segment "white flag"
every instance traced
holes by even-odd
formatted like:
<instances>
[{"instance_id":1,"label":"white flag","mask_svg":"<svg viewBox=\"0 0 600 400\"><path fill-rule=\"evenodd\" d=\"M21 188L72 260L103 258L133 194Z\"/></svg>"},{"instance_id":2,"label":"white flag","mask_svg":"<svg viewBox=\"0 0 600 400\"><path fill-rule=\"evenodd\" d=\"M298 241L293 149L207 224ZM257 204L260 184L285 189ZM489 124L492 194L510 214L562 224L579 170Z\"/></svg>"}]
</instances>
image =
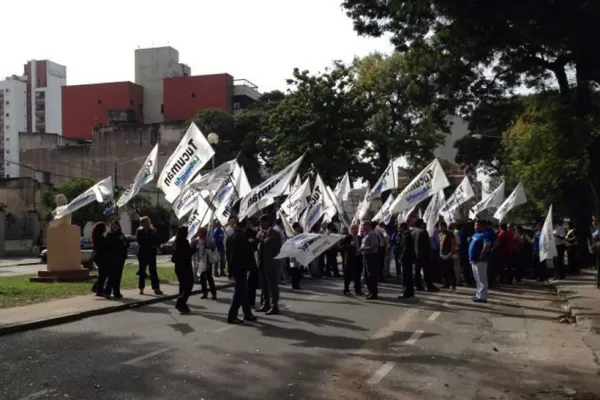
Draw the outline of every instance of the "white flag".
<instances>
[{"instance_id":1,"label":"white flag","mask_svg":"<svg viewBox=\"0 0 600 400\"><path fill-rule=\"evenodd\" d=\"M502 204L497 210L493 217L501 222L505 216L514 208L523 204L527 203L527 200L523 185L520 181L518 184L510 195Z\"/></svg>"},{"instance_id":2,"label":"white flag","mask_svg":"<svg viewBox=\"0 0 600 400\"><path fill-rule=\"evenodd\" d=\"M374 221L380 222L384 222L386 225L390 223L392 215L390 208L394 200L394 195L390 194L386 201L382 206L376 215L371 219Z\"/></svg>"},{"instance_id":3,"label":"white flag","mask_svg":"<svg viewBox=\"0 0 600 400\"><path fill-rule=\"evenodd\" d=\"M122 207L138 194L142 186L147 184L153 180L158 171L158 145L157 143L146 159L143 165L130 185L120 197L117 203L117 207Z\"/></svg>"},{"instance_id":4,"label":"white flag","mask_svg":"<svg viewBox=\"0 0 600 400\"><path fill-rule=\"evenodd\" d=\"M259 185L252 189L252 191L242 198L240 205L239 214L240 219L250 217L260 210L264 205L263 199L274 198L282 195L288 185L296 173L305 155L303 155L285 168Z\"/></svg>"},{"instance_id":5,"label":"white flag","mask_svg":"<svg viewBox=\"0 0 600 400\"><path fill-rule=\"evenodd\" d=\"M234 207L238 200L250 192L251 188L247 176L243 167L238 167L233 179L225 185L221 193L217 194L215 201L213 204L216 208L215 215L222 225L226 225L230 218Z\"/></svg>"},{"instance_id":6,"label":"white flag","mask_svg":"<svg viewBox=\"0 0 600 400\"><path fill-rule=\"evenodd\" d=\"M282 224L287 237L290 238L296 235L296 233L291 226L288 218L283 211L279 210L277 214L279 219L282 221Z\"/></svg>"},{"instance_id":7,"label":"white flag","mask_svg":"<svg viewBox=\"0 0 600 400\"><path fill-rule=\"evenodd\" d=\"M460 207L475 196L474 192L469 179L466 175L460 184L454 192L447 200L441 209L440 213L444 218L448 222L454 222L454 216Z\"/></svg>"},{"instance_id":8,"label":"white flag","mask_svg":"<svg viewBox=\"0 0 600 400\"><path fill-rule=\"evenodd\" d=\"M359 204L356 210L355 214L353 218L353 223L357 223L361 221L365 216L368 210L369 210L370 202L370 185L368 185L363 199Z\"/></svg>"},{"instance_id":9,"label":"white flag","mask_svg":"<svg viewBox=\"0 0 600 400\"><path fill-rule=\"evenodd\" d=\"M202 192L197 190L190 189L186 189L180 194L172 205L172 208L175 214L178 219L182 219L196 208L197 200L199 196L209 197L210 193L207 191Z\"/></svg>"},{"instance_id":10,"label":"white flag","mask_svg":"<svg viewBox=\"0 0 600 400\"><path fill-rule=\"evenodd\" d=\"M284 193L284 195L288 195L298 189L302 184L301 179L299 175L296 175L296 177L293 184L291 183L286 189Z\"/></svg>"},{"instance_id":11,"label":"white flag","mask_svg":"<svg viewBox=\"0 0 600 400\"><path fill-rule=\"evenodd\" d=\"M196 202L196 207L194 211L190 216L187 221L188 229L188 234L187 239L191 241L197 232L200 227L204 226L209 224L212 218L213 214L209 206L203 198L199 196Z\"/></svg>"},{"instance_id":12,"label":"white flag","mask_svg":"<svg viewBox=\"0 0 600 400\"><path fill-rule=\"evenodd\" d=\"M319 174L317 174L314 188L308 203L308 205L301 221L300 222L305 232L310 232L313 227L324 214L326 210L331 204L326 188Z\"/></svg>"},{"instance_id":13,"label":"white flag","mask_svg":"<svg viewBox=\"0 0 600 400\"><path fill-rule=\"evenodd\" d=\"M308 205L308 197L311 196L310 186L310 182L308 178L299 187L288 196L281 206L281 209L289 219L288 221L293 222L298 222L301 214Z\"/></svg>"},{"instance_id":14,"label":"white flag","mask_svg":"<svg viewBox=\"0 0 600 400\"><path fill-rule=\"evenodd\" d=\"M557 252L554 234L552 204L549 209L548 214L544 223L541 233L539 241L539 251L540 263L548 259L552 260L555 257L557 257Z\"/></svg>"},{"instance_id":15,"label":"white flag","mask_svg":"<svg viewBox=\"0 0 600 400\"><path fill-rule=\"evenodd\" d=\"M396 184L397 178L394 166L394 162L390 162L386 169L381 176L377 182L373 187L370 193L370 198L371 200L376 197L378 197L384 192L388 190L394 189L398 186Z\"/></svg>"},{"instance_id":16,"label":"white flag","mask_svg":"<svg viewBox=\"0 0 600 400\"><path fill-rule=\"evenodd\" d=\"M328 210L333 210L333 214L331 218L337 214L339 217L342 224L350 230L351 222L341 203L334 193L334 191L328 186L326 186L327 193L329 198L329 203L331 204Z\"/></svg>"},{"instance_id":17,"label":"white flag","mask_svg":"<svg viewBox=\"0 0 600 400\"><path fill-rule=\"evenodd\" d=\"M349 194L351 191L351 185L350 178L348 173L346 173L340 182L335 186L334 193L340 203L344 202L348 200Z\"/></svg>"},{"instance_id":18,"label":"white flag","mask_svg":"<svg viewBox=\"0 0 600 400\"><path fill-rule=\"evenodd\" d=\"M293 258L302 265L306 266L324 252L335 245L345 237L343 235L333 234L324 234L304 233L289 239L286 243L284 243L279 254L275 257L276 259Z\"/></svg>"},{"instance_id":19,"label":"white flag","mask_svg":"<svg viewBox=\"0 0 600 400\"><path fill-rule=\"evenodd\" d=\"M111 200L114 195L113 181L112 177L108 177L94 185L71 201L70 203L56 208L53 212L54 219L59 219L74 212L95 201L102 203Z\"/></svg>"},{"instance_id":20,"label":"white flag","mask_svg":"<svg viewBox=\"0 0 600 400\"><path fill-rule=\"evenodd\" d=\"M178 145L176 149L167 161L158 179L157 187L164 192L166 200L172 203L179 195L182 190L195 176L201 169L214 155L214 151L198 127L192 123Z\"/></svg>"},{"instance_id":21,"label":"white flag","mask_svg":"<svg viewBox=\"0 0 600 400\"><path fill-rule=\"evenodd\" d=\"M420 202L436 193L440 190L446 188L449 184L448 180L438 160L434 159L431 163L420 172L406 187L395 200L391 207L391 212L395 213L409 209L420 203Z\"/></svg>"},{"instance_id":22,"label":"white flag","mask_svg":"<svg viewBox=\"0 0 600 400\"><path fill-rule=\"evenodd\" d=\"M439 216L440 210L444 204L445 200L444 192L445 191L441 190L434 194L431 199L428 206L423 215L423 218L426 223L426 229L430 236L432 236L434 232L435 226L439 220Z\"/></svg>"},{"instance_id":23,"label":"white flag","mask_svg":"<svg viewBox=\"0 0 600 400\"><path fill-rule=\"evenodd\" d=\"M497 208L504 202L505 182L503 181L495 190L484 198L471 209L469 213L470 218L475 218L478 214L487 209L493 208Z\"/></svg>"}]
</instances>

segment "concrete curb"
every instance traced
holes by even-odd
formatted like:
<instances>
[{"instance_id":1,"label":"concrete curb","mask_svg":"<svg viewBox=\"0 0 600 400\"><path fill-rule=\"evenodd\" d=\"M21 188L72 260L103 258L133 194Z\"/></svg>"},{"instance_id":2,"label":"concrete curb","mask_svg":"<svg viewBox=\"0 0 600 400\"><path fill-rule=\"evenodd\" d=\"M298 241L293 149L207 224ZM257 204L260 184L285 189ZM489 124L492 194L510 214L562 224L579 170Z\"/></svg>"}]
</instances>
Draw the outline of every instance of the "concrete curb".
<instances>
[{"instance_id":1,"label":"concrete curb","mask_svg":"<svg viewBox=\"0 0 600 400\"><path fill-rule=\"evenodd\" d=\"M66 315L40 320L21 323L0 327L0 336L2 336L59 325L84 319L95 316L103 315L135 308L176 299L179 295L167 295L165 296L155 297L145 300L139 300L127 303L119 304L113 306L90 310L86 310ZM230 283L216 284L216 290L222 290L234 286L233 282ZM192 290L192 295L196 295L202 293L201 289Z\"/></svg>"},{"instance_id":2,"label":"concrete curb","mask_svg":"<svg viewBox=\"0 0 600 400\"><path fill-rule=\"evenodd\" d=\"M40 265L42 263L39 261L35 262L25 262L8 265L0 265L0 269L5 268L17 267L22 266Z\"/></svg>"}]
</instances>

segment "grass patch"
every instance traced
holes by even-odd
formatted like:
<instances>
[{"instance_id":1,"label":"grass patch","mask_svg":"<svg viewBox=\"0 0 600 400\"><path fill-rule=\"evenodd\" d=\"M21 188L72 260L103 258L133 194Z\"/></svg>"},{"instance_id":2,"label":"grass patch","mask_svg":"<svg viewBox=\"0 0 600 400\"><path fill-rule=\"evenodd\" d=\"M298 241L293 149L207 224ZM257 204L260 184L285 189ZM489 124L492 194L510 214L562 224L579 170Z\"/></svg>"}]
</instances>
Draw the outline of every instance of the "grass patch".
<instances>
[{"instance_id":1,"label":"grass patch","mask_svg":"<svg viewBox=\"0 0 600 400\"><path fill-rule=\"evenodd\" d=\"M0 278L0 308L6 308L20 306L80 295L91 294L91 287L95 281L81 282L58 282L48 283L30 282L29 278L36 275L24 275L18 276L4 277ZM133 289L138 287L137 265L126 265L124 269L121 287L124 289ZM166 267L158 269L159 276L162 283L177 281L174 269ZM148 277L146 285L149 290L150 283Z\"/></svg>"}]
</instances>

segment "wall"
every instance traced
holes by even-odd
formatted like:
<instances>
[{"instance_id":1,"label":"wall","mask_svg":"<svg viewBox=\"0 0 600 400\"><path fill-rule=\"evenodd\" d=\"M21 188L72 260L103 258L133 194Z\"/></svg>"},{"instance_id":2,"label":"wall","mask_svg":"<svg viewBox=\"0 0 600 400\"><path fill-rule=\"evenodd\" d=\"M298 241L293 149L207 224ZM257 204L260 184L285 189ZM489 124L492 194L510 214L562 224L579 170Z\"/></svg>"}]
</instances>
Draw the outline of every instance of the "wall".
<instances>
[{"instance_id":1,"label":"wall","mask_svg":"<svg viewBox=\"0 0 600 400\"><path fill-rule=\"evenodd\" d=\"M192 118L198 110L212 108L222 109L229 112L233 112L233 77L228 74L218 74L214 75L208 75L165 79L163 82L164 86L164 121L188 120Z\"/></svg>"},{"instance_id":2,"label":"wall","mask_svg":"<svg viewBox=\"0 0 600 400\"><path fill-rule=\"evenodd\" d=\"M109 83L85 85L65 86L62 89L63 136L85 140L91 139L94 126L108 123L108 109L131 109L135 115L135 121L141 123L143 119L142 111L143 105L143 87L129 82L114 82Z\"/></svg>"},{"instance_id":3,"label":"wall","mask_svg":"<svg viewBox=\"0 0 600 400\"><path fill-rule=\"evenodd\" d=\"M17 177L20 175L19 160L19 132L26 130L27 126L27 83L16 79L8 79L0 82L0 91L3 95L3 107L0 107L0 143L3 168L0 171L0 177Z\"/></svg>"},{"instance_id":4,"label":"wall","mask_svg":"<svg viewBox=\"0 0 600 400\"><path fill-rule=\"evenodd\" d=\"M179 54L177 50L171 47L163 47L143 49L137 49L135 52L135 83L144 87L144 107L143 111L144 115L143 120L147 123L159 123L164 121L162 109L163 99L163 79L169 77L178 77L191 75L191 71L189 67L183 64L179 63Z\"/></svg>"}]
</instances>

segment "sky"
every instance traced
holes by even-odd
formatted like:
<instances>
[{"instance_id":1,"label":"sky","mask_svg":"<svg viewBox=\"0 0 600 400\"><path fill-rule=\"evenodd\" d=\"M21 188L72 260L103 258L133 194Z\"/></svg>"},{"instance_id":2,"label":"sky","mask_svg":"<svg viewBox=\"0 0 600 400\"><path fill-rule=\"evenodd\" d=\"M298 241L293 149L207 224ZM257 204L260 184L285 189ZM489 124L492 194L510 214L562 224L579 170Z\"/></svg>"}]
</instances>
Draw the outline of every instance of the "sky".
<instances>
[{"instance_id":1,"label":"sky","mask_svg":"<svg viewBox=\"0 0 600 400\"><path fill-rule=\"evenodd\" d=\"M294 67L320 72L334 60L351 61L354 56L365 56L374 51L389 52L393 49L387 39L360 38L353 30L352 23L341 8L341 0L306 0L300 1L280 0L173 0L169 1L147 0L109 0L84 2L72 0L30 0L26 6L14 0L3 0L2 4L3 32L13 32L13 38L6 36L1 45L0 79L13 74L22 74L24 62L33 59L47 59L67 66L67 84L73 85L117 81L134 80L134 50L138 48L155 47L170 45L179 51L180 61L190 66L194 75L218 73L229 73L237 79L247 79L256 84L261 92L286 88L286 79L290 77Z\"/></svg>"}]
</instances>

